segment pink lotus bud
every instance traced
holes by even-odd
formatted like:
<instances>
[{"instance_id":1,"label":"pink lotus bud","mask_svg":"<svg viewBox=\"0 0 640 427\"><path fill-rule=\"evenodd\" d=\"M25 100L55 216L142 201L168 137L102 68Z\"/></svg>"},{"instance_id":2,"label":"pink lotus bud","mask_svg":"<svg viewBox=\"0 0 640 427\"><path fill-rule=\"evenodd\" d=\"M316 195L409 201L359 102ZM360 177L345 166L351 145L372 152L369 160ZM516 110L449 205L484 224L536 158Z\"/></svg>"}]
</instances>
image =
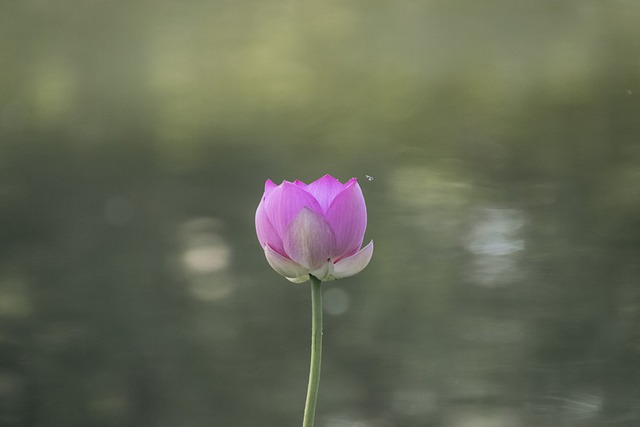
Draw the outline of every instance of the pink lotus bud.
<instances>
[{"instance_id":1,"label":"pink lotus bud","mask_svg":"<svg viewBox=\"0 0 640 427\"><path fill-rule=\"evenodd\" d=\"M290 182L285 180L281 185L277 185L270 180L266 181L264 194L256 212L256 230L259 241L272 268L292 282L300 283L309 280L309 273L322 281L342 278L354 275L363 270L369 264L373 251L373 241L361 249L367 221L366 206L362 192L355 177L343 184L329 174L308 185L300 181Z\"/></svg>"}]
</instances>

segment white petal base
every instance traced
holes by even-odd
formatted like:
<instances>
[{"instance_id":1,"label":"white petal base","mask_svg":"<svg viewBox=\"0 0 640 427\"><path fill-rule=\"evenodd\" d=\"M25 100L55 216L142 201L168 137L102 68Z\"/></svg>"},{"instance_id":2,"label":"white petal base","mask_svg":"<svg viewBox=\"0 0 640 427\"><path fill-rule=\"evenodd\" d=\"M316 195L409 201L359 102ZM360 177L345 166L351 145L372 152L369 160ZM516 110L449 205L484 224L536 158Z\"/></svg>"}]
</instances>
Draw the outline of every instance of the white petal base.
<instances>
[{"instance_id":1,"label":"white petal base","mask_svg":"<svg viewBox=\"0 0 640 427\"><path fill-rule=\"evenodd\" d=\"M341 260L334 265L334 270L333 275L335 279L339 279L355 275L364 269L369 263L372 257L374 246L372 240L370 243L355 254Z\"/></svg>"},{"instance_id":2,"label":"white petal base","mask_svg":"<svg viewBox=\"0 0 640 427\"><path fill-rule=\"evenodd\" d=\"M267 261L275 271L289 280L296 283L300 283L309 279L308 274L308 270L304 267L289 259L281 255L272 249L267 245L264 250Z\"/></svg>"},{"instance_id":3,"label":"white petal base","mask_svg":"<svg viewBox=\"0 0 640 427\"><path fill-rule=\"evenodd\" d=\"M355 275L364 269L369 263L372 257L374 246L372 240L370 243L355 254L349 257L343 259L335 264L331 261L327 262L320 267L312 271L297 263L281 255L270 247L266 246L264 250L267 261L275 271L289 280L294 283L302 283L308 280L310 274L322 281L329 281L343 278Z\"/></svg>"}]
</instances>

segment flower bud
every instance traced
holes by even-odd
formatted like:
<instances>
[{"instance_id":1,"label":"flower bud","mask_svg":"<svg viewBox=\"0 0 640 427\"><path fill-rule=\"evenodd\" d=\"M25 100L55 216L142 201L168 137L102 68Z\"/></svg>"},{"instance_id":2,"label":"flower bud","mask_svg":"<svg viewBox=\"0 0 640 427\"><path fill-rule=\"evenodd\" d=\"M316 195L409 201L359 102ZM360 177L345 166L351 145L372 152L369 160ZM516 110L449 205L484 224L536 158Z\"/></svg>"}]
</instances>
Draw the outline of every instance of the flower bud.
<instances>
[{"instance_id":1,"label":"flower bud","mask_svg":"<svg viewBox=\"0 0 640 427\"><path fill-rule=\"evenodd\" d=\"M290 182L285 180L278 186L270 180L266 181L264 194L257 209L255 220L258 239L272 268L292 282L300 283L308 280L310 274L322 281L337 279L354 275L363 270L369 264L373 251L373 241L361 249L366 228L367 219L366 206L362 192L355 177L344 184L328 174L308 185L300 181Z\"/></svg>"}]
</instances>

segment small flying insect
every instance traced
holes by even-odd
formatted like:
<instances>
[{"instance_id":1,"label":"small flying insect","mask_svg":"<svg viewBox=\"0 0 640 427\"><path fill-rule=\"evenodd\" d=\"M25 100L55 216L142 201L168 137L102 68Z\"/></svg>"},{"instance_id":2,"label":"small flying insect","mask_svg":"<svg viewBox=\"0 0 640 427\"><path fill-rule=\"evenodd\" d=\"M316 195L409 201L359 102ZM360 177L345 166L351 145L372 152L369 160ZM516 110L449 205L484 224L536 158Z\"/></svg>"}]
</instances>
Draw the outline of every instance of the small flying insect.
<instances>
[{"instance_id":1,"label":"small flying insect","mask_svg":"<svg viewBox=\"0 0 640 427\"><path fill-rule=\"evenodd\" d=\"M365 178L369 181L373 181L374 178L373 177L369 175L365 175Z\"/></svg>"}]
</instances>

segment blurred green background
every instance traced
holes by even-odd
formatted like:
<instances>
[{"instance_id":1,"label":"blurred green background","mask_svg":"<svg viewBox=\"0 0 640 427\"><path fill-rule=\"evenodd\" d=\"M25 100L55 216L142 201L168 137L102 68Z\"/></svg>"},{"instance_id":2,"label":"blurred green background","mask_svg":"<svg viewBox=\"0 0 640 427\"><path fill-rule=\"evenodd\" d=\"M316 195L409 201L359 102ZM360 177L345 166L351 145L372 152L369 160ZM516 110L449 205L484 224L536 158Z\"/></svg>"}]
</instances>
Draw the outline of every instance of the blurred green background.
<instances>
[{"instance_id":1,"label":"blurred green background","mask_svg":"<svg viewBox=\"0 0 640 427\"><path fill-rule=\"evenodd\" d=\"M4 1L0 7L0 426L176 426L297 426L301 421L309 364L310 286L291 284L270 269L255 238L254 215L266 178L312 181L328 172L342 180L358 177L370 210L366 240L375 240L374 259L363 273L325 286L325 352L316 426L323 427L509 427L640 426L640 24L640 2L631 0L497 1L264 1L66 1Z\"/></svg>"}]
</instances>

